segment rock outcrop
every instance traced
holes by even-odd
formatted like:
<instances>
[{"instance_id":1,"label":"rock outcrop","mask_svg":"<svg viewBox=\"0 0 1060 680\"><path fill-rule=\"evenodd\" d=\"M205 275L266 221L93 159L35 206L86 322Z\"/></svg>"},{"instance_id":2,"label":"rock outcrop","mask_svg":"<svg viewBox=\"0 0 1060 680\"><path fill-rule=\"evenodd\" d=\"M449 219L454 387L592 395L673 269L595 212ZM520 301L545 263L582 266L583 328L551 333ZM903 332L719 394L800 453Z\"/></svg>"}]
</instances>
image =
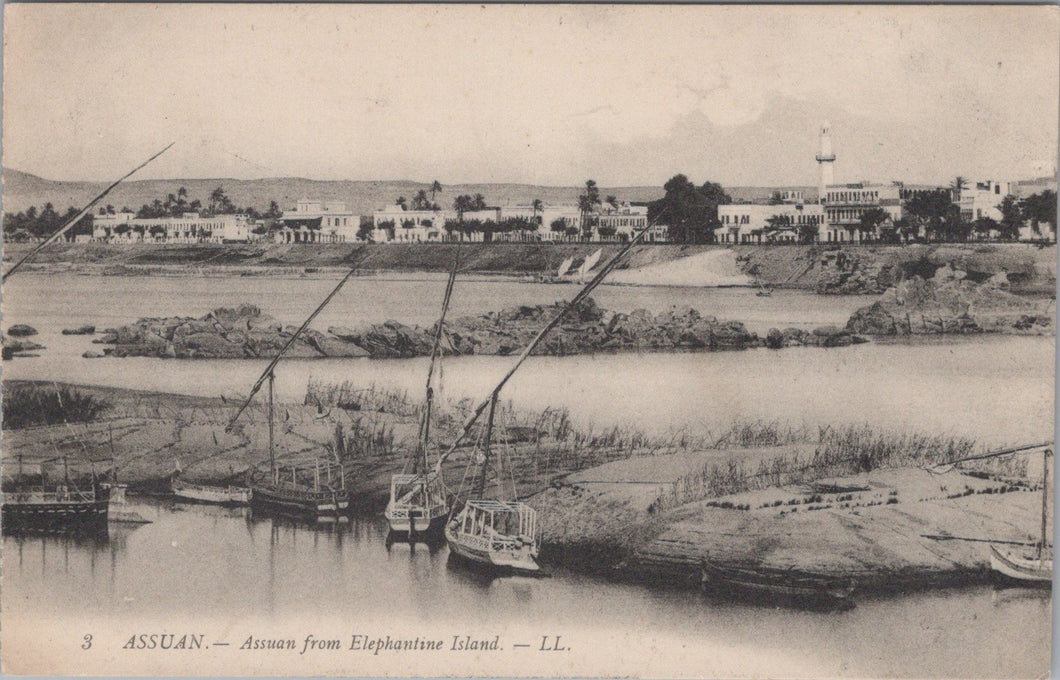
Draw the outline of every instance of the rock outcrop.
<instances>
[{"instance_id":1,"label":"rock outcrop","mask_svg":"<svg viewBox=\"0 0 1060 680\"><path fill-rule=\"evenodd\" d=\"M934 277L926 280L918 276L903 281L884 294L873 304L858 309L848 320L846 328L849 332L873 335L960 334L977 333L1044 334L1055 332L1055 303L1018 296L1008 292L1008 277L1003 273L995 274L982 283L971 281L963 270L945 267L938 270Z\"/></svg>"},{"instance_id":2,"label":"rock outcrop","mask_svg":"<svg viewBox=\"0 0 1060 680\"><path fill-rule=\"evenodd\" d=\"M2 359L8 360L18 356L23 356L27 353L45 349L44 346L29 340L7 336L4 336L2 340Z\"/></svg>"},{"instance_id":3,"label":"rock outcrop","mask_svg":"<svg viewBox=\"0 0 1060 680\"><path fill-rule=\"evenodd\" d=\"M737 321L723 321L686 306L655 314L642 309L627 314L603 310L590 298L569 313L534 352L539 355L562 355L617 351L694 351L735 350L766 346L775 348L807 345L827 347L848 345L860 341L845 328L824 327L809 331L798 329L772 330L765 340ZM250 358L274 356L290 339L297 329L280 323L251 304L218 309L198 319L185 317L143 318L133 324L107 330L94 343L112 345L103 352L114 357L147 356L170 358ZM390 320L357 328L332 326L324 333L309 328L287 351L291 357L342 357L407 358L430 355L435 330ZM507 355L520 352L566 303L558 302L552 305L520 306L476 316L465 316L446 323L440 351L450 355Z\"/></svg>"},{"instance_id":4,"label":"rock outcrop","mask_svg":"<svg viewBox=\"0 0 1060 680\"><path fill-rule=\"evenodd\" d=\"M13 337L30 337L38 334L37 330L31 326L24 324L16 324L8 327L7 335Z\"/></svg>"},{"instance_id":5,"label":"rock outcrop","mask_svg":"<svg viewBox=\"0 0 1060 680\"><path fill-rule=\"evenodd\" d=\"M96 328L94 325L83 325L75 328L64 329L60 332L64 335L94 335Z\"/></svg>"}]
</instances>

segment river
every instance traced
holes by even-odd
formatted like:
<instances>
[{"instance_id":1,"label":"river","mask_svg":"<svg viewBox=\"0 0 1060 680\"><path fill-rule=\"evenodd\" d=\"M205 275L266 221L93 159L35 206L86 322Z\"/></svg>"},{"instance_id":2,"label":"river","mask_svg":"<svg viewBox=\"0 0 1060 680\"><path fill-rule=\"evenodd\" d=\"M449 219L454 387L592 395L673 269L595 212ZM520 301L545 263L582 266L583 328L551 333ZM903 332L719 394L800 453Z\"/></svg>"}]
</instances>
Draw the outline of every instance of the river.
<instances>
[{"instance_id":1,"label":"river","mask_svg":"<svg viewBox=\"0 0 1060 680\"><path fill-rule=\"evenodd\" d=\"M445 636L459 633L488 638L499 632L506 650L474 667L476 673L510 675L545 662L541 653L523 653L512 645L531 642L536 651L542 635L560 635L573 656L568 674L727 677L1034 677L1048 669L1051 597L1047 593L977 587L892 597L860 598L856 609L841 613L802 612L715 601L689 592L607 582L559 570L552 578L486 578L449 565L447 551L385 543L385 524L379 519L354 519L349 523L317 528L269 518L253 518L250 512L142 499L130 507L153 523L133 528L111 524L110 540L4 537L4 627L91 613L84 630L94 630L99 646L119 649L134 632L199 630L237 647L250 635L276 635L289 629L301 648L305 633L342 638L345 648L352 634ZM318 670L362 674L402 668L412 660L347 654ZM109 674L117 674L129 658L116 652ZM233 649L215 652L213 659L248 658ZM217 672L212 660L197 661L197 672ZM446 666L435 666L434 676L445 675Z\"/></svg>"},{"instance_id":2,"label":"river","mask_svg":"<svg viewBox=\"0 0 1060 680\"><path fill-rule=\"evenodd\" d=\"M682 591L605 582L560 570L550 579L481 579L447 565L447 551L386 544L378 517L325 527L304 526L229 510L138 499L132 508L153 522L142 526L112 525L107 539L4 537L4 647L31 637L33 626L61 624L73 647L90 629L110 656L86 655L77 672L117 674L131 661L117 651L132 633L194 628L237 647L251 634L304 636L308 630L341 638L345 647L351 635L502 635L506 652L475 657L475 666L446 666L428 656L384 659L371 655L320 658L297 667L300 673L445 675L452 668L502 676L555 672L556 662L512 646L559 634L572 650L562 668L566 675L1014 677L1042 676L1049 668L1050 595L979 587L862 600L850 613L818 614L721 603ZM874 342L845 348L674 354L642 353L530 359L503 394L528 409L564 405L583 425L627 425L657 433L724 430L736 419L765 420L794 425L867 423L886 429L967 435L991 446L1052 439L1055 338L979 337ZM41 356L4 362L4 379L54 380L216 396L245 393L265 362L80 358L92 338L60 335L61 329L85 323L114 327L142 316L201 315L216 306L253 302L286 323L298 323L335 283L332 278L112 277L25 274L4 285L4 326L25 322L40 330ZM705 314L742 321L759 334L773 327L842 324L866 297L824 297L788 290L757 298L753 290L603 286L595 296L600 305L620 311L690 305ZM440 300L443 276L356 277L314 325L318 328L394 319L430 324ZM284 361L277 372L278 398L300 401L309 378L380 385L416 392L421 389L426 360L328 360ZM457 282L452 314L474 314L517 304L539 304L574 295L574 286L478 280ZM445 397L481 396L512 362L506 357L461 357L445 361ZM196 673L274 673L279 656L249 658L219 649L197 661ZM159 660L158 672L189 673L178 661Z\"/></svg>"}]
</instances>

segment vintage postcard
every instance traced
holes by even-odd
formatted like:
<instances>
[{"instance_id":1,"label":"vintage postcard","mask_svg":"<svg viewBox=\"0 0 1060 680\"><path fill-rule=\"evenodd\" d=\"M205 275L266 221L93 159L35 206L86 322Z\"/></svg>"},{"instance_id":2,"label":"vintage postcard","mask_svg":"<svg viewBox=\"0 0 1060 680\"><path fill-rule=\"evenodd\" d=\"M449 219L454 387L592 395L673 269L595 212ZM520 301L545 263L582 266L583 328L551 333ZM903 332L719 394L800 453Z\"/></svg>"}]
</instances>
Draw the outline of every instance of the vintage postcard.
<instances>
[{"instance_id":1,"label":"vintage postcard","mask_svg":"<svg viewBox=\"0 0 1060 680\"><path fill-rule=\"evenodd\" d=\"M1060 12L1056 6L6 4L3 17L2 558L0 664L10 675L197 676L784 678L1038 678L1050 673L1052 627L1056 243Z\"/></svg>"}]
</instances>

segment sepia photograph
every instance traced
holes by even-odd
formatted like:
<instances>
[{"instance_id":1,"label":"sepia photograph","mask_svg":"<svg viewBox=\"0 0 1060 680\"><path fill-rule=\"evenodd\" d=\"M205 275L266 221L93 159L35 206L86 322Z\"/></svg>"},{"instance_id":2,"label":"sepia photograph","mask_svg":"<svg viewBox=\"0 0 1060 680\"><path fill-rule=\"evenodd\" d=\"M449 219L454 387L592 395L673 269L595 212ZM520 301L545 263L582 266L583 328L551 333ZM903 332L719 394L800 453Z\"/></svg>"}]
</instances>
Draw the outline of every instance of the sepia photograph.
<instances>
[{"instance_id":1,"label":"sepia photograph","mask_svg":"<svg viewBox=\"0 0 1060 680\"><path fill-rule=\"evenodd\" d=\"M840 5L15 3L3 5L0 530L0 670L7 675L146 677L1044 678L1051 673L1055 409L1058 132L1060 128L1060 7L1053 5Z\"/></svg>"}]
</instances>

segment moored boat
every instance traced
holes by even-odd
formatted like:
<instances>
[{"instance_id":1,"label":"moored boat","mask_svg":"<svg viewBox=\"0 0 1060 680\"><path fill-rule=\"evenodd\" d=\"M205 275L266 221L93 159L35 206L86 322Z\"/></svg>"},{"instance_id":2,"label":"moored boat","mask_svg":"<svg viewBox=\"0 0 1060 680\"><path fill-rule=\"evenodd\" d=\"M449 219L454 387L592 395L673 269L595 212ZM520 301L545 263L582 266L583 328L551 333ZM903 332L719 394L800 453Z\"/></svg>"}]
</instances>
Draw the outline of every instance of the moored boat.
<instances>
[{"instance_id":1,"label":"moored boat","mask_svg":"<svg viewBox=\"0 0 1060 680\"><path fill-rule=\"evenodd\" d=\"M224 486L199 484L187 481L178 474L174 474L170 479L171 493L178 498L195 502L226 505L249 505L251 492L247 487L231 485Z\"/></svg>"},{"instance_id":2,"label":"moored boat","mask_svg":"<svg viewBox=\"0 0 1060 680\"><path fill-rule=\"evenodd\" d=\"M1040 536L1033 553L999 548L996 544L991 544L990 562L992 574L997 582L1006 585L1021 585L1029 587L1042 587L1051 588L1053 575L1053 560L1048 542L1049 490L1049 481L1048 466L1052 451L1048 448L1044 448L1042 462L1043 468Z\"/></svg>"},{"instance_id":3,"label":"moored boat","mask_svg":"<svg viewBox=\"0 0 1060 680\"><path fill-rule=\"evenodd\" d=\"M475 565L487 566L501 572L524 573L535 573L541 569L537 561L538 549L536 539L536 511L527 504L519 501L502 501L491 499L470 499L464 507L446 526L445 534L447 542L452 553Z\"/></svg>"},{"instance_id":4,"label":"moored boat","mask_svg":"<svg viewBox=\"0 0 1060 680\"><path fill-rule=\"evenodd\" d=\"M402 473L393 475L391 479L389 500L384 513L391 532L403 536L407 541L438 534L444 525L449 512L449 500L440 473L431 469L429 459L430 432L434 390L432 384L437 363L440 359L445 316L449 306L459 262L458 252L449 275L433 340L426 384L424 407L420 422L416 448L411 450L405 462Z\"/></svg>"},{"instance_id":5,"label":"moored boat","mask_svg":"<svg viewBox=\"0 0 1060 680\"><path fill-rule=\"evenodd\" d=\"M35 480L26 480L23 471L23 460L19 458L16 478L9 488L3 490L0 508L0 523L5 533L38 532L61 532L106 529L109 507L110 485L98 479L93 469L88 479L71 479L69 461L64 457L44 460L32 465L39 466L39 477ZM46 473L46 465L62 459L63 477L61 481L49 482Z\"/></svg>"},{"instance_id":6,"label":"moored boat","mask_svg":"<svg viewBox=\"0 0 1060 680\"><path fill-rule=\"evenodd\" d=\"M990 558L991 568L995 577L999 582L1041 587L1051 587L1052 582L1053 560L1031 554L1003 551L996 546L992 544Z\"/></svg>"},{"instance_id":7,"label":"moored boat","mask_svg":"<svg viewBox=\"0 0 1060 680\"><path fill-rule=\"evenodd\" d=\"M452 555L475 566L496 571L520 573L538 573L537 510L519 500L510 459L507 472L501 469L502 456L494 456L491 448L495 414L499 394L507 382L553 329L597 287L617 264L643 237L653 225L649 224L629 241L622 250L604 265L573 299L532 338L503 377L469 415L454 441L437 460L435 471L440 477L443 464L470 434L481 416L488 409L488 416L482 439L481 452L476 445L469 457L465 479L471 479L470 490L462 508L451 515L445 526L445 537ZM599 261L602 250L588 257L578 271L583 275ZM497 488L493 495L485 494L491 477ZM512 483L510 493L506 487L506 478Z\"/></svg>"}]
</instances>

